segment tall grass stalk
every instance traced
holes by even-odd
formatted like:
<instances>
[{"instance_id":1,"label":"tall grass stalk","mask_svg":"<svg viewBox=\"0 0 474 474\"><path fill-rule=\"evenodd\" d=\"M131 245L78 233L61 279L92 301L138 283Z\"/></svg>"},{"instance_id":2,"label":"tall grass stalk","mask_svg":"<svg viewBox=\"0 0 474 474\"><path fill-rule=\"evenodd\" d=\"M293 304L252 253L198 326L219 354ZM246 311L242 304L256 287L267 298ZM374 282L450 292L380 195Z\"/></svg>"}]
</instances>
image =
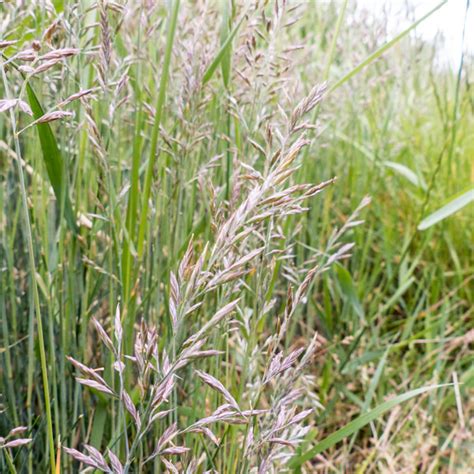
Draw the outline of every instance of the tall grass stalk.
<instances>
[{"instance_id":1,"label":"tall grass stalk","mask_svg":"<svg viewBox=\"0 0 474 474\"><path fill-rule=\"evenodd\" d=\"M40 358L40 362L43 386L44 400L46 415L47 445L45 450L49 452L50 466L50 470L52 474L56 473L55 462L55 445L53 431L53 424L47 362L41 310L38 287L36 280L36 269L34 245L28 205L28 199L22 163L22 157L21 148L17 132L15 112L12 108L10 111L10 118L14 144L15 148L17 169L20 186L20 193L22 205L23 217L28 254L28 259L32 297L36 319L36 325L38 333L38 339ZM5 72L5 68L3 62L0 58L1 64L3 84L7 99L11 98L8 82Z\"/></svg>"}]
</instances>

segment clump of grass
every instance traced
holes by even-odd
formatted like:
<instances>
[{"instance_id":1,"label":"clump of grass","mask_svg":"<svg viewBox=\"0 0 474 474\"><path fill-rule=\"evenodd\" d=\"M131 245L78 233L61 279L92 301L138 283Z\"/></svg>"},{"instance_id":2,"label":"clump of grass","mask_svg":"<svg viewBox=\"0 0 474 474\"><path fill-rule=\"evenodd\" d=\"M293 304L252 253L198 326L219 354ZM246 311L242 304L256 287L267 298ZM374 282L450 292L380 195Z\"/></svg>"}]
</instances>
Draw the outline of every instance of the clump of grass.
<instances>
[{"instance_id":1,"label":"clump of grass","mask_svg":"<svg viewBox=\"0 0 474 474\"><path fill-rule=\"evenodd\" d=\"M469 366L472 338L469 284L471 268L464 258L471 233L460 213L423 233L417 229L428 211L441 207L439 201L468 183L469 154L473 149L468 81L461 63L457 76L432 68L429 45L411 44L415 22L389 42L365 32L385 30L341 6L266 2L173 2L168 5L99 1L94 4L3 6L7 13L0 42L2 78L0 106L0 181L2 373L0 389L5 398L0 430L11 435L0 442L2 470L73 472L79 467L114 473L149 472L316 472L355 466L359 472L389 472L415 465L424 473L460 468L469 430L467 392L474 378ZM31 438L10 438L26 430L27 425Z\"/></svg>"},{"instance_id":2,"label":"clump of grass","mask_svg":"<svg viewBox=\"0 0 474 474\"><path fill-rule=\"evenodd\" d=\"M118 414L125 419L106 445L118 444L118 457L123 443L124 461L109 454L111 463L123 465L123 472L136 471L158 457L172 471L187 465L197 466L203 461L190 456L195 440L188 446L190 433L202 433L216 445L212 461L214 465L226 464L228 452L222 445L227 434L210 430L214 424L247 425L246 433L233 433L233 455L237 466L257 467L262 472L284 466L292 456L293 450L309 430L299 425L314 411L304 389L312 385L305 378L305 368L311 360L317 347L317 336L313 337L308 347L287 351L281 349L291 319L315 277L329 269L332 264L347 257L352 245L339 243L345 232L361 222L356 219L368 200L364 201L340 230L334 233L325 256L306 275L294 294L291 285L278 332L270 337L258 328L274 305L272 293L256 297L255 303L263 308L262 313L247 317L242 321L228 319L234 311L244 312L237 295L243 293L245 282L258 258L260 278L267 279L272 276L272 267L263 263L274 253L282 254L286 249L277 249L282 237L271 229L286 217L304 212L302 204L332 183L333 179L318 185L287 185L296 168L294 164L301 149L310 143L304 139L305 124L300 121L322 100L324 88L317 86L296 107L289 118L286 137L282 137L280 146L266 156L265 175L248 165L243 167L244 175L232 177L250 183L241 188L240 204L225 218L216 224L214 241L205 244L201 253L194 257L194 243L192 239L175 272L170 273L168 306L170 334L163 342L156 331L143 323L135 341L133 355L123 354L123 331L120 311L116 313L114 327L115 345L100 324L95 322L99 336L112 354L110 360L118 374L118 388L114 389L98 372L71 358L73 365L81 372L80 383L115 398L119 403ZM184 404L190 404L189 409L199 412L195 404L199 396L187 400L178 394L198 389L187 381L190 375L222 396L225 402L212 409L212 413L193 422L184 420L178 415ZM233 370L240 373L240 383L251 388L238 394L239 402L216 377L199 369L190 369L204 358L226 355L227 363L235 364ZM109 469L103 456L85 444L89 457L73 449L65 450L80 462L99 469ZM216 329L221 327L221 335L230 347L239 347L243 356L240 364L229 351L220 351L208 344ZM211 317L204 314L208 301L218 298L220 308ZM126 387L139 386L139 400L134 403ZM159 438L156 444L149 440L151 432L156 437L155 423L162 419ZM233 335L241 323L255 335ZM263 397L272 399L271 409L259 408ZM186 458L175 466L167 457L173 454ZM133 421L133 436L128 438L127 412ZM135 369L127 376L126 359L134 361ZM295 410L295 403L303 407L302 411ZM259 352L260 357L250 361Z\"/></svg>"}]
</instances>

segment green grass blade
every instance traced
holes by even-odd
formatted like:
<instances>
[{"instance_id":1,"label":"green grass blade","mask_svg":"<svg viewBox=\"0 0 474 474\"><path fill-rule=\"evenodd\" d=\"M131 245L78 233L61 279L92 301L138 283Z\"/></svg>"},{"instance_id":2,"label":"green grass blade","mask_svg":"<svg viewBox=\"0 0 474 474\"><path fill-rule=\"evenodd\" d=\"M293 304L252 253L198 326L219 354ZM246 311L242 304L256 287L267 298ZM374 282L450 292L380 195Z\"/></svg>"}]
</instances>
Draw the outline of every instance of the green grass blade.
<instances>
[{"instance_id":1,"label":"green grass blade","mask_svg":"<svg viewBox=\"0 0 474 474\"><path fill-rule=\"evenodd\" d=\"M212 77L217 68L221 63L224 57L228 56L228 49L232 41L239 29L245 17L245 12L232 30L225 41L223 42L219 51L214 59L208 67L203 76L202 83L203 85L207 83Z\"/></svg>"},{"instance_id":2,"label":"green grass blade","mask_svg":"<svg viewBox=\"0 0 474 474\"><path fill-rule=\"evenodd\" d=\"M416 21L406 29L391 40L386 43L363 61L339 80L329 88L328 93L332 92L348 81L363 69L381 56L420 24L447 3L447 0L443 0L431 10L424 15L418 20Z\"/></svg>"},{"instance_id":3,"label":"green grass blade","mask_svg":"<svg viewBox=\"0 0 474 474\"><path fill-rule=\"evenodd\" d=\"M132 246L134 246L132 236L135 231L137 219L137 213L139 198L140 161L142 146L142 141L140 133L140 127L142 123L141 91L137 86L137 97L138 107L136 112L135 125L135 130L133 146L131 175L130 184L130 189L128 198L126 220L126 233L128 238L124 238L122 253L122 278L123 284L124 304L128 304L130 293L130 284L132 280Z\"/></svg>"},{"instance_id":4,"label":"green grass blade","mask_svg":"<svg viewBox=\"0 0 474 474\"><path fill-rule=\"evenodd\" d=\"M364 400L361 411L365 412L370 406L374 397L375 393L381 379L390 349L390 346L385 352L382 357L373 376ZM352 436L351 441L349 447L349 451L351 451L358 434L359 430L356 430Z\"/></svg>"},{"instance_id":5,"label":"green grass blade","mask_svg":"<svg viewBox=\"0 0 474 474\"><path fill-rule=\"evenodd\" d=\"M445 205L421 221L418 227L418 230L425 230L445 219L457 212L466 206L474 200L474 189L472 189L452 199Z\"/></svg>"},{"instance_id":6,"label":"green grass blade","mask_svg":"<svg viewBox=\"0 0 474 474\"><path fill-rule=\"evenodd\" d=\"M48 176L60 207L64 201L64 211L66 220L73 233L77 234L77 227L72 206L66 191L64 179L64 162L59 149L56 139L52 130L48 123L38 123L34 126L37 128L41 146L44 161ZM35 121L45 114L43 109L32 87L28 83L26 87L31 110L32 109Z\"/></svg>"},{"instance_id":7,"label":"green grass blade","mask_svg":"<svg viewBox=\"0 0 474 474\"><path fill-rule=\"evenodd\" d=\"M221 37L221 45L224 45L229 34L230 24L230 10L229 0L222 0L222 14ZM229 44L225 51L221 61L221 68L224 85L228 90L230 78L231 63L232 53L231 44Z\"/></svg>"},{"instance_id":8,"label":"green grass blade","mask_svg":"<svg viewBox=\"0 0 474 474\"><path fill-rule=\"evenodd\" d=\"M17 474L17 471L13 463L13 461L10 453L8 449L2 449L2 453L3 453L9 470L10 474Z\"/></svg>"},{"instance_id":9,"label":"green grass blade","mask_svg":"<svg viewBox=\"0 0 474 474\"><path fill-rule=\"evenodd\" d=\"M289 468L297 468L317 455L333 446L340 441L354 433L389 410L402 403L422 394L438 388L448 386L453 384L443 384L439 385L427 386L412 390L396 397L381 404L347 424L324 439L311 449L302 455L296 456L292 458L289 464Z\"/></svg>"},{"instance_id":10,"label":"green grass blade","mask_svg":"<svg viewBox=\"0 0 474 474\"><path fill-rule=\"evenodd\" d=\"M335 268L342 292L345 298L359 318L363 321L365 320L365 316L363 308L358 296L352 277L349 271L342 265L338 264Z\"/></svg>"},{"instance_id":11,"label":"green grass blade","mask_svg":"<svg viewBox=\"0 0 474 474\"><path fill-rule=\"evenodd\" d=\"M416 186L422 189L426 190L426 184L423 180L418 177L416 173L406 166L402 164L390 161L383 161L383 165L395 171Z\"/></svg>"},{"instance_id":12,"label":"green grass blade","mask_svg":"<svg viewBox=\"0 0 474 474\"><path fill-rule=\"evenodd\" d=\"M329 50L327 56L325 68L323 74L323 78L326 82L329 76L329 71L333 60L337 42L345 13L348 4L348 0L344 0L342 5L338 16L334 34L332 38Z\"/></svg>"}]
</instances>

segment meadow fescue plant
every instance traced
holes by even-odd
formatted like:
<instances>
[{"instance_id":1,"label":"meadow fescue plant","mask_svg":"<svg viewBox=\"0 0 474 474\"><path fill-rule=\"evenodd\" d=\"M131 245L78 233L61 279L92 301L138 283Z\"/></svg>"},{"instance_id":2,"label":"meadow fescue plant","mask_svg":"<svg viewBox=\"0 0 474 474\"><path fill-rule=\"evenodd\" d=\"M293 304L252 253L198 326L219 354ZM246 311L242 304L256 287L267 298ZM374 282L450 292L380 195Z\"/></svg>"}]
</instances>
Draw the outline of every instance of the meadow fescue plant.
<instances>
[{"instance_id":1,"label":"meadow fescue plant","mask_svg":"<svg viewBox=\"0 0 474 474\"><path fill-rule=\"evenodd\" d=\"M456 72L436 65L436 45L417 40L415 27L445 7L442 1L392 36L385 18L375 18L348 2L222 1L85 1L11 2L0 4L0 326L0 472L208 473L353 472L467 472L472 460L473 315L472 310L472 227L468 225L472 190L470 160L474 151L471 58L464 55Z\"/></svg>"}]
</instances>

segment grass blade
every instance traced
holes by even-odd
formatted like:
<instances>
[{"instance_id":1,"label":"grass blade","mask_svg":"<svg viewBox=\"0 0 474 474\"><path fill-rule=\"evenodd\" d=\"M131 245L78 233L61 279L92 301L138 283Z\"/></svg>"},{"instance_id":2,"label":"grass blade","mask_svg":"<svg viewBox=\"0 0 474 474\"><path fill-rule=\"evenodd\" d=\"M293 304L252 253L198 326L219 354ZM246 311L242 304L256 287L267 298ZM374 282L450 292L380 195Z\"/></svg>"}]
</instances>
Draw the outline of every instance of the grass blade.
<instances>
[{"instance_id":1,"label":"grass blade","mask_svg":"<svg viewBox=\"0 0 474 474\"><path fill-rule=\"evenodd\" d=\"M227 51L231 43L243 21L246 15L245 12L238 22L230 33L227 38L223 43L219 51L214 59L208 67L203 76L202 83L203 85L207 83L212 77L215 71L224 58L227 54Z\"/></svg>"},{"instance_id":2,"label":"grass blade","mask_svg":"<svg viewBox=\"0 0 474 474\"><path fill-rule=\"evenodd\" d=\"M439 222L447 218L463 208L473 201L474 201L474 189L472 189L450 200L447 204L425 218L421 222L418 227L418 230L425 230Z\"/></svg>"},{"instance_id":3,"label":"grass blade","mask_svg":"<svg viewBox=\"0 0 474 474\"><path fill-rule=\"evenodd\" d=\"M75 221L73 209L67 193L65 192L66 188L64 180L64 162L59 149L56 139L52 130L48 123L38 123L34 126L37 128L41 146L44 161L48 176L57 199L59 206L62 206L64 201L64 211L66 220L73 233L77 235L77 226ZM44 115L43 109L32 87L28 83L26 87L28 98L35 120L37 120Z\"/></svg>"},{"instance_id":4,"label":"grass blade","mask_svg":"<svg viewBox=\"0 0 474 474\"><path fill-rule=\"evenodd\" d=\"M293 457L289 464L292 469L297 468L317 455L333 446L340 441L356 432L369 423L396 406L402 403L422 394L438 388L448 386L453 384L442 384L438 385L427 386L412 390L396 397L381 404L372 410L358 417L340 429L336 431L318 443L312 449L301 455Z\"/></svg>"},{"instance_id":5,"label":"grass blade","mask_svg":"<svg viewBox=\"0 0 474 474\"><path fill-rule=\"evenodd\" d=\"M348 4L348 0L344 0L339 13L336 24L335 31L332 38L329 50L327 56L325 68L323 74L323 78L326 82L329 76L329 71L333 60L337 42L345 13Z\"/></svg>"},{"instance_id":6,"label":"grass blade","mask_svg":"<svg viewBox=\"0 0 474 474\"><path fill-rule=\"evenodd\" d=\"M229 8L230 10L229 0L222 0L222 13L221 40L221 45L224 45L229 34L230 24L230 16ZM230 77L231 63L231 59L232 55L231 44L226 49L221 61L221 68L224 85L228 90Z\"/></svg>"},{"instance_id":7,"label":"grass blade","mask_svg":"<svg viewBox=\"0 0 474 474\"><path fill-rule=\"evenodd\" d=\"M418 177L416 173L406 166L402 164L390 161L384 161L383 165L395 171L416 186L426 190L426 184L423 180Z\"/></svg>"},{"instance_id":8,"label":"grass blade","mask_svg":"<svg viewBox=\"0 0 474 474\"><path fill-rule=\"evenodd\" d=\"M388 50L397 43L420 24L447 3L447 0L441 2L402 32L382 46L344 76L329 88L328 93L332 92L338 88L349 80L363 69L381 56Z\"/></svg>"},{"instance_id":9,"label":"grass blade","mask_svg":"<svg viewBox=\"0 0 474 474\"><path fill-rule=\"evenodd\" d=\"M371 404L382 375L384 370L385 364L390 350L390 346L385 352L382 357L373 376L366 395L361 411L364 412L368 409ZM353 447L355 441L359 430L356 430L352 436L349 447L349 451L351 451Z\"/></svg>"},{"instance_id":10,"label":"grass blade","mask_svg":"<svg viewBox=\"0 0 474 474\"><path fill-rule=\"evenodd\" d=\"M344 297L353 309L362 322L365 320L365 316L363 308L358 296L352 277L349 271L342 265L338 264L335 268L337 275L341 288Z\"/></svg>"}]
</instances>

